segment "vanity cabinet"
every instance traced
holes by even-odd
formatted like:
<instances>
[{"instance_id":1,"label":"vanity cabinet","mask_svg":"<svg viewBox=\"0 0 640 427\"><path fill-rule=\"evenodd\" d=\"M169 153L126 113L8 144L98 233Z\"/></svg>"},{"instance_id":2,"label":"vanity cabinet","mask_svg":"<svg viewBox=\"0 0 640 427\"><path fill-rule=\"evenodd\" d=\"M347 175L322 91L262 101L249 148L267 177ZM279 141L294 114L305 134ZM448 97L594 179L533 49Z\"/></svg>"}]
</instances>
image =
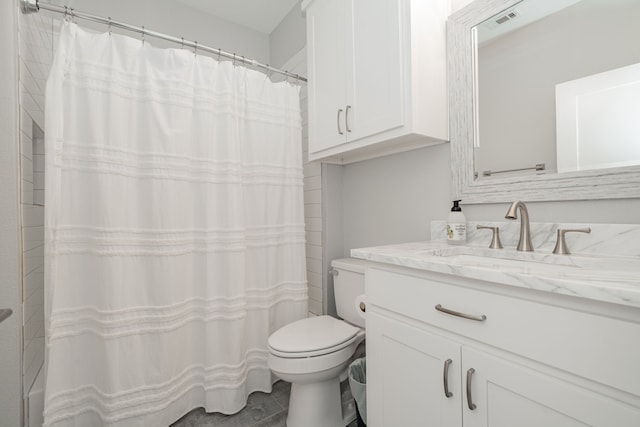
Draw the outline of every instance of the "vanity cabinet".
<instances>
[{"instance_id":1,"label":"vanity cabinet","mask_svg":"<svg viewBox=\"0 0 640 427\"><path fill-rule=\"evenodd\" d=\"M368 426L415 426L418 419L422 425L433 427L454 427L462 425L462 419L460 393L460 343L456 342L422 329L377 313L368 303L367 308L367 396ZM447 385L452 398L445 397L444 369L448 370Z\"/></svg>"},{"instance_id":2,"label":"vanity cabinet","mask_svg":"<svg viewBox=\"0 0 640 427\"><path fill-rule=\"evenodd\" d=\"M640 317L634 309L617 311L614 305L572 304L563 299L558 305L551 299L539 298L524 290L522 295L494 284L442 274L394 268L390 270L377 268L368 269L366 277L367 307L367 369L368 426L385 427L391 425L466 427L565 426L637 427L640 423L640 344ZM456 313L468 314L471 318L458 317ZM439 311L436 307L457 313Z\"/></svg>"},{"instance_id":3,"label":"vanity cabinet","mask_svg":"<svg viewBox=\"0 0 640 427\"><path fill-rule=\"evenodd\" d=\"M446 87L445 24L449 11L449 0L424 1L420 0L307 0L301 5L306 14L307 36L309 122L309 159L344 163L448 141L448 109Z\"/></svg>"}]
</instances>

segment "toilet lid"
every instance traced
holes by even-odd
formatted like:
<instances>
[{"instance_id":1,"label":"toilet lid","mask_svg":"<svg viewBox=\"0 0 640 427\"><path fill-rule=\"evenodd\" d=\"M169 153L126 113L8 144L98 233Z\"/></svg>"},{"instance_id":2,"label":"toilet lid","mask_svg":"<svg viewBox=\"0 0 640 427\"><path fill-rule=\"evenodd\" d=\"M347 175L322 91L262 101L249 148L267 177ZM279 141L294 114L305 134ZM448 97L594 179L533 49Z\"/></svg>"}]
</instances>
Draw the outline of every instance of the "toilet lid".
<instances>
[{"instance_id":1,"label":"toilet lid","mask_svg":"<svg viewBox=\"0 0 640 427\"><path fill-rule=\"evenodd\" d=\"M268 341L269 347L279 352L290 353L302 353L313 352L338 346L354 338L361 329L327 315L303 319L284 326L270 336Z\"/></svg>"}]
</instances>

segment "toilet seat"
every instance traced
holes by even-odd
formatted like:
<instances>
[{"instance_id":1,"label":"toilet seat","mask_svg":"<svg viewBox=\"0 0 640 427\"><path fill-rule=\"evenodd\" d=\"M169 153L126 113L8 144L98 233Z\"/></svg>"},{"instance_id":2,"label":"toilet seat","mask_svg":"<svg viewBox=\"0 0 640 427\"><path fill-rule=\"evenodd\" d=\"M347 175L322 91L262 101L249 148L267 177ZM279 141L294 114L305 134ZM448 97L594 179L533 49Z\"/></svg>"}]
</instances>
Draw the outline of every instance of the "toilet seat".
<instances>
[{"instance_id":1,"label":"toilet seat","mask_svg":"<svg viewBox=\"0 0 640 427\"><path fill-rule=\"evenodd\" d=\"M285 358L301 358L319 356L333 353L351 345L355 341L360 339L361 329L345 322L326 315L299 320L283 327L270 336L268 342L270 351L273 355Z\"/></svg>"}]
</instances>

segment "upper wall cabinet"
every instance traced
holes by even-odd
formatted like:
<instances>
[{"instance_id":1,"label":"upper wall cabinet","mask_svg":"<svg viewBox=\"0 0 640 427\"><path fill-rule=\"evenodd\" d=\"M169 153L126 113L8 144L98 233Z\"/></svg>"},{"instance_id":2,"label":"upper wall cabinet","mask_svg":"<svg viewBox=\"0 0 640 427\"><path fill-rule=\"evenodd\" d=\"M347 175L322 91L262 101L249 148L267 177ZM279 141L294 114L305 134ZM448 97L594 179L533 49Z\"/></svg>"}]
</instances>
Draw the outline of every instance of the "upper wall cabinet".
<instances>
[{"instance_id":1,"label":"upper wall cabinet","mask_svg":"<svg viewBox=\"0 0 640 427\"><path fill-rule=\"evenodd\" d=\"M306 14L307 28L309 123L309 159L343 164L448 141L448 109L446 83L445 23L449 13L449 0L307 0L301 5Z\"/></svg>"}]
</instances>

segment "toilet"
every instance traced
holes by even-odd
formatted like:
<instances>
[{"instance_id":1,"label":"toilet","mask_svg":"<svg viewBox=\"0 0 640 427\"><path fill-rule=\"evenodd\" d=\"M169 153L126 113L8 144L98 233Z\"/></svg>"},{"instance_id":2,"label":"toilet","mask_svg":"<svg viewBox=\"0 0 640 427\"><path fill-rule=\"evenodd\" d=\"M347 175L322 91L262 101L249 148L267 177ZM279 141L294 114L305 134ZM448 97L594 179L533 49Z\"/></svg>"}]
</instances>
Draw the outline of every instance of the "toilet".
<instances>
[{"instance_id":1,"label":"toilet","mask_svg":"<svg viewBox=\"0 0 640 427\"><path fill-rule=\"evenodd\" d=\"M364 303L364 274L367 262L361 260L346 258L332 261L334 280L334 290L337 314L344 320L325 315L307 318L291 323L274 332L269 338L269 367L276 376L292 384L286 426L291 427L345 427L349 420L343 418L340 387L340 378L345 372L358 346L365 338Z\"/></svg>"}]
</instances>

